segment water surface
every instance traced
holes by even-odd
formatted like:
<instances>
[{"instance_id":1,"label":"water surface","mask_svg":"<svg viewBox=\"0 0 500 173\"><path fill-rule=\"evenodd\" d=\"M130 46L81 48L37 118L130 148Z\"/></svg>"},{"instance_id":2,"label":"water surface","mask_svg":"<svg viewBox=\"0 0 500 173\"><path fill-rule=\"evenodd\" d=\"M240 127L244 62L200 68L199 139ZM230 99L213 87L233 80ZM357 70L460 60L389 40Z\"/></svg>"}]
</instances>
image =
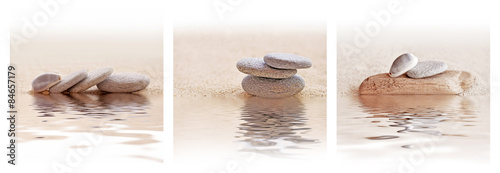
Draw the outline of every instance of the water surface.
<instances>
[{"instance_id":1,"label":"water surface","mask_svg":"<svg viewBox=\"0 0 500 173\"><path fill-rule=\"evenodd\" d=\"M307 163L312 160L324 159L326 149L326 98L298 98L292 97L284 99L266 99L255 97L242 99L238 98L220 98L198 97L187 98L175 97L174 104L174 158L177 166L189 171L214 172L224 171L228 164L238 164L243 172L251 172L260 171L266 167L280 168L279 164L289 164L284 169L291 169L294 163ZM186 168L191 164L195 164L199 166Z\"/></svg>"},{"instance_id":2,"label":"water surface","mask_svg":"<svg viewBox=\"0 0 500 173\"><path fill-rule=\"evenodd\" d=\"M413 157L417 154L423 158L422 167L435 164L450 163L482 164L489 162L489 96L426 95L361 95L353 96L338 97L338 153L343 163L397 164L402 162L401 159Z\"/></svg>"},{"instance_id":3,"label":"water surface","mask_svg":"<svg viewBox=\"0 0 500 173\"><path fill-rule=\"evenodd\" d=\"M18 125L19 133L18 137L20 154L19 161L28 164L45 164L44 169L52 171L54 165L58 163L66 164L68 157L78 161L78 165L84 165L91 162L102 164L109 163L163 163L161 150L162 146L163 116L163 103L161 95L147 95L124 93L110 93L108 94L21 94L17 95L18 103Z\"/></svg>"}]
</instances>

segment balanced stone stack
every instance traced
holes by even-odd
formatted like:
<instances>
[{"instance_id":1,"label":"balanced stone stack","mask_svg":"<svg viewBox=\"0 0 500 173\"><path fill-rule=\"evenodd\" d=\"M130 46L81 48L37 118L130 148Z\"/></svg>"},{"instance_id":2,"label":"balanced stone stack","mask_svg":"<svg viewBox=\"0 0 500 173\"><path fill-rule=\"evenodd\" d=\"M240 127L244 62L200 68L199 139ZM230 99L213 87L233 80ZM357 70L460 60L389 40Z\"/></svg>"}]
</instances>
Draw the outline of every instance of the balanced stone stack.
<instances>
[{"instance_id":1,"label":"balanced stone stack","mask_svg":"<svg viewBox=\"0 0 500 173\"><path fill-rule=\"evenodd\" d=\"M149 78L141 74L133 73L123 73L113 74L113 69L108 67L106 68L101 68L87 73L84 69L70 74L61 79L61 75L54 73L45 73L38 76L32 81L32 87L34 92L40 92L48 94L51 93L61 93L65 92L74 93L82 92L96 85L100 91L109 92L133 92L141 90L147 87L150 81Z\"/></svg>"},{"instance_id":2,"label":"balanced stone stack","mask_svg":"<svg viewBox=\"0 0 500 173\"><path fill-rule=\"evenodd\" d=\"M407 72L408 77L415 78L421 78L430 77L441 73L447 70L447 64L443 62L439 61L425 61L419 62L417 57L410 53L405 53L396 58L392 65L389 73L390 77L397 77Z\"/></svg>"},{"instance_id":3,"label":"balanced stone stack","mask_svg":"<svg viewBox=\"0 0 500 173\"><path fill-rule=\"evenodd\" d=\"M239 61L236 66L239 71L248 75L242 80L242 88L248 93L259 97L270 98L282 98L294 95L300 92L305 86L303 78L296 74L298 69L308 68L312 66L311 60L305 57L297 55L285 53L271 53L264 56L264 58L246 58Z\"/></svg>"},{"instance_id":4,"label":"balanced stone stack","mask_svg":"<svg viewBox=\"0 0 500 173\"><path fill-rule=\"evenodd\" d=\"M448 67L446 63L439 61L423 61L419 62L417 57L410 53L405 53L396 58L392 65L388 74L380 74L369 77L363 81L359 88L359 93L362 94L459 94L470 88L476 79L468 72L463 71L447 70Z\"/></svg>"}]
</instances>

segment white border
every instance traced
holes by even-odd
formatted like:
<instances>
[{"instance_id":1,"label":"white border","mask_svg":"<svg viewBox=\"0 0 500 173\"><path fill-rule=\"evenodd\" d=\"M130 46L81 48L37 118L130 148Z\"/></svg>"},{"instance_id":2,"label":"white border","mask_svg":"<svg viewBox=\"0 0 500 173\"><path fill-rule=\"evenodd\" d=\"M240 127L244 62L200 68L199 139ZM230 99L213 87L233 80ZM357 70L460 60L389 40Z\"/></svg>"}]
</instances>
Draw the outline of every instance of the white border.
<instances>
[{"instance_id":1,"label":"white border","mask_svg":"<svg viewBox=\"0 0 500 173\"><path fill-rule=\"evenodd\" d=\"M500 16L500 12L497 8L500 4L496 1L491 1L490 9L486 9L491 12L490 19L490 80L490 94L490 142L491 158L490 162L491 168L490 172L500 172L500 165L497 163L500 163L500 142L500 138L499 134L500 130L500 118L498 117L500 114L500 109L498 105L500 105L500 70L499 66L500 62L499 58L500 56L500 20L498 20L498 16Z\"/></svg>"},{"instance_id":2,"label":"white border","mask_svg":"<svg viewBox=\"0 0 500 173\"><path fill-rule=\"evenodd\" d=\"M491 41L490 48L491 90L490 134L491 138L491 165L484 168L489 172L500 172L499 167L496 163L500 163L499 152L499 135L500 127L497 127L500 123L498 103L500 99L500 87L498 84L500 77L499 61L500 53L499 49L500 47L500 24L498 18L493 16L500 16L499 10L495 9L500 5L496 3L490 5L490 9L484 9L491 11L491 29L490 27ZM159 3L165 8L164 27L164 46L164 95L164 126L166 150L164 160L164 165L168 171L173 167L173 81L173 32L172 25L174 16L172 12L174 7L172 1L168 1ZM326 170L332 169L348 171L349 167L342 168L342 165L336 165L334 160L342 158L336 158L336 64L336 27L337 15L335 11L342 9L342 3L328 4L333 10L328 11L327 55L328 71L328 109L327 140L329 157L328 165L325 165ZM7 67L10 58L9 47L9 43L5 36L9 29L9 19L10 13L9 6L4 0L0 5L0 59L3 70ZM6 157L2 156L0 160L0 169L4 172L16 172L14 167L6 166ZM4 146L6 140L6 136L3 131L0 135L0 146ZM6 123L3 119L0 123L0 129L7 130ZM2 75L0 79L4 86L6 86L6 76ZM159 170L148 170L148 168L143 168L149 172L170 172ZM437 168L437 171L451 171L447 168ZM3 101L0 105L5 109L8 105ZM1 95L6 95L5 87L0 92ZM322 168L315 168L312 170L325 170ZM451 5L455 1L446 1ZM112 170L111 168L105 169L103 170ZM3 148L1 153L5 153Z\"/></svg>"},{"instance_id":3,"label":"white border","mask_svg":"<svg viewBox=\"0 0 500 173\"><path fill-rule=\"evenodd\" d=\"M7 164L7 158L5 154L7 152L6 147L8 139L7 134L8 125L6 119L7 115L6 111L8 105L6 100L7 90L7 78L6 74L0 76L0 82L4 87L0 88L0 93L5 99L0 105L2 111L2 115L0 119L0 144L1 148L0 151L1 155L0 162L0 170L7 172L14 172L14 167ZM8 3L4 1L1 1L0 6L0 60L1 64L0 69L6 71L10 60L10 48L9 44L10 44L8 37L9 29L10 10L8 7Z\"/></svg>"},{"instance_id":4,"label":"white border","mask_svg":"<svg viewBox=\"0 0 500 173\"><path fill-rule=\"evenodd\" d=\"M165 136L165 143L166 151L164 157L164 162L168 172L172 172L175 166L173 165L174 161L173 150L173 119L173 76L174 72L173 63L173 12L173 4L170 0L169 2L164 4L165 9L163 18L164 22L163 27L163 50L164 54L163 55L164 85L163 90L164 88L164 103L163 112L164 116L163 121L163 125Z\"/></svg>"},{"instance_id":5,"label":"white border","mask_svg":"<svg viewBox=\"0 0 500 173\"><path fill-rule=\"evenodd\" d=\"M328 172L336 172L335 169L337 167L336 163L338 158L336 154L337 152L337 87L337 29L336 22L338 14L338 8L339 8L335 2L333 10L328 11L327 28L327 129L327 154L328 158L326 167L327 167Z\"/></svg>"}]
</instances>

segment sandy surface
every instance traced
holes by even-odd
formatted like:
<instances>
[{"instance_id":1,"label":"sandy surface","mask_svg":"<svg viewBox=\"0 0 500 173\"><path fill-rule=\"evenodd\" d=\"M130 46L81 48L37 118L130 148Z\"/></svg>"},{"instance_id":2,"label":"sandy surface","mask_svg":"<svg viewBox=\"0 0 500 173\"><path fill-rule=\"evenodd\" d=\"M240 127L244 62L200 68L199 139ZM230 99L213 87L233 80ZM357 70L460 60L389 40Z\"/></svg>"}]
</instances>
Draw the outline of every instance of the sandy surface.
<instances>
[{"instance_id":1,"label":"sandy surface","mask_svg":"<svg viewBox=\"0 0 500 173\"><path fill-rule=\"evenodd\" d=\"M349 54L342 50L342 44L354 45L353 40L354 34L351 27L338 27L338 35L337 80L337 94L342 95L357 95L359 86L363 80L370 76L382 73L388 73L394 59L403 53L410 52L419 58L419 61L435 60L447 63L449 70L458 70L467 71L477 77L477 83L469 90L464 93L466 95L481 95L489 93L489 75L490 69L489 58L489 33L487 30L469 31L453 29L438 28L434 30L427 30L419 28L415 28L411 29L407 28L396 30L388 29L377 36L371 37L369 45L359 49L359 53Z\"/></svg>"},{"instance_id":2,"label":"sandy surface","mask_svg":"<svg viewBox=\"0 0 500 173\"><path fill-rule=\"evenodd\" d=\"M11 52L11 64L14 64L16 68L17 92L28 93L31 89L31 83L34 78L40 74L48 72L60 73L63 77L73 72L83 69L89 71L104 67L111 67L114 69L113 73L127 72L131 72L143 74L150 78L150 83L148 87L139 93L156 94L163 94L163 56L162 35L160 31L158 33L96 33L87 35L75 36L76 34L66 33L45 35L41 35L32 39L29 43L24 45L16 52ZM98 88L94 86L87 91L94 91Z\"/></svg>"},{"instance_id":3,"label":"sandy surface","mask_svg":"<svg viewBox=\"0 0 500 173\"><path fill-rule=\"evenodd\" d=\"M241 88L241 81L247 75L238 71L235 64L241 59L249 57L262 57L268 53L277 52L292 53L310 58L314 65L308 69L299 69L297 74L303 77L306 83L305 88L297 95L300 97L326 96L326 87L327 83L326 74L326 27L318 27L298 30L261 28L245 29L239 28L209 29L205 28L202 30L179 28L174 28L174 96L190 97L195 96L238 97L246 97L250 96Z\"/></svg>"}]
</instances>

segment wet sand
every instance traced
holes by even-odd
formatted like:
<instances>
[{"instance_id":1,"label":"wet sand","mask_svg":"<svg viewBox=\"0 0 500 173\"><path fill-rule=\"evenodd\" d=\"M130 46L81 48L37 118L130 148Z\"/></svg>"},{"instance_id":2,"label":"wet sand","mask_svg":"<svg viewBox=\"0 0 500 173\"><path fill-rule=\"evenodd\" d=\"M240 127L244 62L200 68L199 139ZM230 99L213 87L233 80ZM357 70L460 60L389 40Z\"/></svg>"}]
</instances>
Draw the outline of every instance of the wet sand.
<instances>
[{"instance_id":1,"label":"wet sand","mask_svg":"<svg viewBox=\"0 0 500 173\"><path fill-rule=\"evenodd\" d=\"M326 26L322 27L308 28L303 30L286 28L277 29L267 28L230 28L219 27L219 29L211 28L198 29L174 28L174 96L190 96L243 97L248 97L241 87L241 81L246 75L238 71L235 64L241 59L249 57L262 57L268 53L277 52L293 53L310 58L314 65L308 69L299 69L297 74L304 78L306 85L304 89L296 96L303 97L326 96Z\"/></svg>"}]
</instances>

